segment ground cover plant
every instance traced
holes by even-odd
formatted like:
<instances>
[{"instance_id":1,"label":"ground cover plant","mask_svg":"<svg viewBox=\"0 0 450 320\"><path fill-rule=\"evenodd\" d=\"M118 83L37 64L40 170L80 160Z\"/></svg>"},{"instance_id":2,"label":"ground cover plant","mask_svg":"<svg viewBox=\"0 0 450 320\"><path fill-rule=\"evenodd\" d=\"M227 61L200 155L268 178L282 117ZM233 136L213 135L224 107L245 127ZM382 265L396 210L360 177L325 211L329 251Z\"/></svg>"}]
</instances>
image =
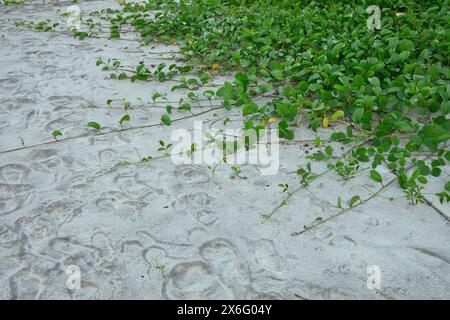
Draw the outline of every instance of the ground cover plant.
<instances>
[{"instance_id":1,"label":"ground cover plant","mask_svg":"<svg viewBox=\"0 0 450 320\"><path fill-rule=\"evenodd\" d=\"M383 188L392 183L384 181L377 168L384 164L396 177L396 183L404 190L404 195L412 204L425 202L423 188L430 176L437 177L450 159L448 144L450 133L449 110L450 83L449 52L449 1L362 1L214 0L168 1L148 0L141 2L121 2L120 9L109 9L93 12L83 18L89 29L73 31L73 35L81 40L91 36L125 40L128 33L135 34L144 45L155 43L178 44L181 51L166 53L176 55L177 64L123 66L120 60L97 60L97 66L110 73L110 78L125 81L174 81L172 91L181 89L194 90L205 89L204 94L198 97L193 91L179 103L178 110L186 111L191 118L192 103L207 100L212 108L239 109L244 117L243 128L248 129L276 125L281 139L295 140L294 126L308 126L309 130L330 129L336 123L345 125L347 130L333 132L330 140L353 146L343 156L335 157L333 148L318 136L314 144L321 149L308 157L312 161L322 161L342 179L351 179L364 163L370 164L368 176ZM270 218L297 192L324 173L314 173L309 165L298 170L299 186L280 185L285 198L265 217ZM150 104L164 103L167 113L160 118L163 125L172 125L170 97L155 93ZM370 15L366 8L376 4L381 10L381 25L379 29L368 28L367 21ZM53 31L58 25L55 21L22 24L40 31ZM450 182L446 182L436 195L442 203L450 201ZM232 74L234 81L219 85L211 83L215 75ZM368 200L353 194L349 202L349 208L362 204ZM120 128L133 119L127 112L118 122ZM52 133L56 140L63 140L64 135L60 131ZM126 112L135 107L127 101L122 101ZM87 125L100 132L99 123L91 122ZM159 151L169 152L166 144L162 143ZM211 105L211 100L221 100L220 106ZM269 102L259 103L260 96L268 98ZM338 207L346 211L339 197ZM236 177L242 172L235 167Z\"/></svg>"}]
</instances>

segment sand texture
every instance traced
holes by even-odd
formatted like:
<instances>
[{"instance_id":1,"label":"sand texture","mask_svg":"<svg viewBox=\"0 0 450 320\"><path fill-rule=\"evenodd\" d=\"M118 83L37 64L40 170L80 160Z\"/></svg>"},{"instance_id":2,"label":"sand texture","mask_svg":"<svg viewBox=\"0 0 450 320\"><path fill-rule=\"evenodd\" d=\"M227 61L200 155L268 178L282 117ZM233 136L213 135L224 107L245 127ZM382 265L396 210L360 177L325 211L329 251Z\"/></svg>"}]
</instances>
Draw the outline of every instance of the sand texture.
<instances>
[{"instance_id":1,"label":"sand texture","mask_svg":"<svg viewBox=\"0 0 450 320\"><path fill-rule=\"evenodd\" d=\"M242 165L240 177L235 177L229 166L219 166L214 175L206 165L174 165L169 157L139 164L140 159L149 155L157 156L158 140L170 141L171 132L179 127L192 130L195 119L219 128L226 116L239 120L241 111L216 110L175 122L169 127L160 125L165 103L126 111L119 105L107 106L106 100L126 98L134 102L138 96L147 98L156 92L166 92L169 101L176 101L188 92L184 90L171 91L172 83L107 80L108 73L95 66L96 59L118 58L132 66L143 60L148 64L173 61L167 51L177 51L177 46L143 46L136 41L85 38L81 41L63 32L40 32L14 27L14 20L60 19L56 10L64 10L70 3L37 3L34 5L0 6L0 299L339 299L450 299L450 209L428 195L429 204L412 205L404 198L392 201L386 198L403 195L396 183L390 184L377 196L363 204L338 215L337 198L341 197L343 206L348 207L351 196L357 194L366 200L371 195L363 186L376 191L380 186L369 179L367 170L360 171L354 179L343 181L333 172L325 173L307 188L296 193L267 221L262 218L279 205L285 196L278 184L298 185L297 168L307 163L305 157L315 151L313 132L304 125L296 129L296 142L280 144L280 169L277 175L263 176L258 165ZM367 287L368 267L375 265L381 269L381 287L372 291ZM68 289L68 269L74 265L81 269L81 289ZM84 12L118 5L113 1L86 1L78 4ZM449 173L448 166L441 177L429 182L430 191L440 190ZM395 178L387 169L381 170L385 184ZM102 124L100 132L86 126L90 120ZM127 112L132 120L120 126L117 121ZM305 227L330 217L329 221L305 231ZM314 172L325 171L325 164L314 163ZM185 117L188 113L174 111L172 119ZM63 135L56 141L50 134L59 129ZM194 114L209 109L206 105L193 108ZM325 138L333 131L320 129L319 133ZM335 149L342 154L341 145L336 144ZM127 166L118 163L134 163Z\"/></svg>"}]
</instances>

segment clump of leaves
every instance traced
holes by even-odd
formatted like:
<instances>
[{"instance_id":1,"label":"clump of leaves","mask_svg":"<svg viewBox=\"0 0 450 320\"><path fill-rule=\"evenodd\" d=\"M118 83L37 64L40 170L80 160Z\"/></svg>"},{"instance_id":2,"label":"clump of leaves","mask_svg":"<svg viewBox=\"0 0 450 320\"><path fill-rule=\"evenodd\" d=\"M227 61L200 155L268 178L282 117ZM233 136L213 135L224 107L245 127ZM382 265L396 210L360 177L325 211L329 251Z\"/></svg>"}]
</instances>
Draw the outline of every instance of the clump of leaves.
<instances>
[{"instance_id":1,"label":"clump of leaves","mask_svg":"<svg viewBox=\"0 0 450 320\"><path fill-rule=\"evenodd\" d=\"M345 180L354 176L361 163L371 163L370 179L382 184L383 180L376 168L383 163L397 176L400 186L413 203L420 203L427 175L440 176L443 167L449 160L447 142L450 138L449 65L448 6L446 1L436 1L431 4L421 1L408 3L408 10L397 16L399 2L383 2L382 30L367 30L367 2L350 3L339 1L317 2L284 0L202 1L149 0L141 4L124 2L120 9L110 9L96 13L100 18L109 21L111 37L120 37L126 25L135 29L145 45L154 41L166 43L179 42L182 59L190 64L181 67L163 64L150 68L141 63L130 71L122 71L120 63L98 61L99 65L119 71L118 79L167 81L178 74L191 72L194 64L197 77L180 77L172 90L182 89L195 90L206 84L211 75L206 70L235 71L234 78L215 91L205 92L206 99L221 98L224 109L240 108L243 117L252 121L254 127L273 125L275 118L279 136L290 141L296 137L292 126L306 124L315 132L330 128L334 122L346 124L346 132L333 132L331 141L349 144L358 134L370 138L368 145L356 148L348 158L331 164L334 154L330 148L315 153L310 158L316 161L325 161ZM405 168L418 161L413 153L431 152L431 166L422 164L418 176L408 177ZM307 185L313 175L306 169L299 174L303 185ZM264 93L270 99L261 106L253 97ZM160 118L163 125L170 125L172 121L168 113ZM191 104L180 103L181 110L190 110ZM447 201L446 193L439 193L440 201ZM89 34L76 34L81 40Z\"/></svg>"},{"instance_id":2,"label":"clump of leaves","mask_svg":"<svg viewBox=\"0 0 450 320\"><path fill-rule=\"evenodd\" d=\"M159 143L160 146L159 147L157 150L157 151L162 152L165 156L170 155L170 150L173 145L170 143L167 144L167 143L162 140L160 140Z\"/></svg>"}]
</instances>

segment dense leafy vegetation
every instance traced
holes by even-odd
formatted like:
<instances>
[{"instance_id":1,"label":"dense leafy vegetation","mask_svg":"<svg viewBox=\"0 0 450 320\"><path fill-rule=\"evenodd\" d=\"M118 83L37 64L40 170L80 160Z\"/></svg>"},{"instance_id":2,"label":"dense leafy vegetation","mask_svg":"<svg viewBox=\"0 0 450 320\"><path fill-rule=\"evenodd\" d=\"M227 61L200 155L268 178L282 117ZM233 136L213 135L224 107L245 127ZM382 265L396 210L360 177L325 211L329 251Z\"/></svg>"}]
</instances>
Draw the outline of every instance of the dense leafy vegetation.
<instances>
[{"instance_id":1,"label":"dense leafy vegetation","mask_svg":"<svg viewBox=\"0 0 450 320\"><path fill-rule=\"evenodd\" d=\"M373 170L369 174L373 180L381 183L381 176L375 169L383 162L398 175L398 182L413 201L421 201L421 196L415 196L428 175L438 176L441 172L440 167L450 160L450 154L444 147L450 136L450 123L446 116L450 110L449 26L448 1L436 1L431 4L426 1L379 1L375 4L381 6L382 29L369 31L366 23L368 16L366 8L374 3L330 1L299 1L239 0L231 1L197 0L193 1L149 1L143 4L125 3L121 12L116 12L108 19L116 25L111 32L119 31L122 25L131 25L138 31L144 42L160 41L180 43L185 58L190 64L221 71L235 70L235 81L218 89L216 95L223 98L225 107L242 108L243 115L251 119L251 125L264 126L271 118L277 118L280 137L293 140L294 132L289 128L303 113L310 122L311 129L315 131L321 126L327 128L330 121L345 121L350 126L346 133L333 133L332 139L344 142L352 141L351 127L369 136L372 146L360 146L347 160L329 164L342 176L349 177L359 162L371 162ZM261 106L253 101L252 96L268 92L274 95L272 102ZM430 162L415 159L411 154L424 149L430 151L435 159ZM327 153L319 152L312 158L324 161ZM412 164L417 168L409 177L406 169ZM445 192L440 194L442 201L449 199ZM169 124L167 117L163 122Z\"/></svg>"},{"instance_id":2,"label":"dense leafy vegetation","mask_svg":"<svg viewBox=\"0 0 450 320\"><path fill-rule=\"evenodd\" d=\"M415 203L424 201L422 190L428 176L440 176L443 167L450 159L447 143L450 136L450 123L448 116L450 109L449 1L336 1L270 0L179 0L148 0L144 2L123 2L120 10L109 9L96 12L91 15L109 23L109 38L120 39L130 26L145 45L155 42L178 43L184 62L183 66L161 64L153 70L142 63L130 70L121 69L120 61L96 61L105 70L118 70L116 77L121 80L144 81L154 80L165 81L183 74L195 74L191 79L181 78L173 89L198 89L206 85L215 73L233 72L235 79L214 90L209 90L208 96L222 98L225 109L240 108L245 119L245 129L263 127L276 122L281 139L294 139L293 126L306 122L314 132L320 127L327 128L336 122L347 125L345 132L333 132L331 139L345 144L359 139L367 142L353 149L349 155L342 159L334 160L332 147L320 144L326 148L310 156L315 161L327 161L328 167L344 179L352 178L362 162L371 163L370 179L383 185L382 178L376 167L384 163L397 177L398 183L408 199ZM369 16L366 10L371 4L381 7L381 29L370 30L366 23ZM80 39L97 34L93 30L100 25L89 18L91 33L75 31L74 35ZM449 200L450 184L448 181L438 195L442 203ZM311 170L300 169L299 174L304 184L311 180ZM272 99L261 106L254 98L262 94ZM160 119L166 126L171 124L170 111ZM360 202L355 197L350 206ZM426 158L419 158L417 154L427 154ZM119 122L130 121L129 116Z\"/></svg>"}]
</instances>

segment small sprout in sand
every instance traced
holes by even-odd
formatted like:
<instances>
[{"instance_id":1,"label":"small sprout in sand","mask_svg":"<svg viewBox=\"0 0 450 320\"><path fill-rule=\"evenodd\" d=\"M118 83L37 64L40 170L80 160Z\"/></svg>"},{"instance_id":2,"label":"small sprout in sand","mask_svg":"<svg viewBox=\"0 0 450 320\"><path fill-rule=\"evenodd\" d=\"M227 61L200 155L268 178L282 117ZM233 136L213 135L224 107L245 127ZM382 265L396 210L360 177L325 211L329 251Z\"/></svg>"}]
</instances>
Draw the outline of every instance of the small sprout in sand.
<instances>
[{"instance_id":1,"label":"small sprout in sand","mask_svg":"<svg viewBox=\"0 0 450 320\"><path fill-rule=\"evenodd\" d=\"M289 189L289 185L287 184L278 184L278 187L282 188L282 192L287 192Z\"/></svg>"},{"instance_id":2,"label":"small sprout in sand","mask_svg":"<svg viewBox=\"0 0 450 320\"><path fill-rule=\"evenodd\" d=\"M156 270L160 271L163 277L165 276L165 271L166 265L162 265L164 264L160 265L157 265L155 266Z\"/></svg>"},{"instance_id":3,"label":"small sprout in sand","mask_svg":"<svg viewBox=\"0 0 450 320\"><path fill-rule=\"evenodd\" d=\"M233 166L231 167L232 171L237 175L235 176L240 176L238 175L242 172L238 167L234 166Z\"/></svg>"},{"instance_id":4,"label":"small sprout in sand","mask_svg":"<svg viewBox=\"0 0 450 320\"><path fill-rule=\"evenodd\" d=\"M246 180L247 178L248 177L244 177L240 175L242 172L238 167L234 166L231 167L231 168L234 173L235 174L230 177L232 179L233 179L237 177L238 178Z\"/></svg>"},{"instance_id":5,"label":"small sprout in sand","mask_svg":"<svg viewBox=\"0 0 450 320\"><path fill-rule=\"evenodd\" d=\"M160 146L157 150L157 151L162 152L166 155L170 155L169 151L170 149L173 145L169 143L170 144L167 144L162 140L159 141Z\"/></svg>"},{"instance_id":6,"label":"small sprout in sand","mask_svg":"<svg viewBox=\"0 0 450 320\"><path fill-rule=\"evenodd\" d=\"M62 136L62 135L61 131L57 130L56 130L52 132L52 135L55 139L56 141L58 136Z\"/></svg>"},{"instance_id":7,"label":"small sprout in sand","mask_svg":"<svg viewBox=\"0 0 450 320\"><path fill-rule=\"evenodd\" d=\"M88 121L87 126L97 130L98 131L99 131L101 127L99 123L95 122L89 122Z\"/></svg>"},{"instance_id":8,"label":"small sprout in sand","mask_svg":"<svg viewBox=\"0 0 450 320\"><path fill-rule=\"evenodd\" d=\"M153 157L152 156L148 156L143 158L142 157L141 162L144 163L148 162L153 159Z\"/></svg>"}]
</instances>

